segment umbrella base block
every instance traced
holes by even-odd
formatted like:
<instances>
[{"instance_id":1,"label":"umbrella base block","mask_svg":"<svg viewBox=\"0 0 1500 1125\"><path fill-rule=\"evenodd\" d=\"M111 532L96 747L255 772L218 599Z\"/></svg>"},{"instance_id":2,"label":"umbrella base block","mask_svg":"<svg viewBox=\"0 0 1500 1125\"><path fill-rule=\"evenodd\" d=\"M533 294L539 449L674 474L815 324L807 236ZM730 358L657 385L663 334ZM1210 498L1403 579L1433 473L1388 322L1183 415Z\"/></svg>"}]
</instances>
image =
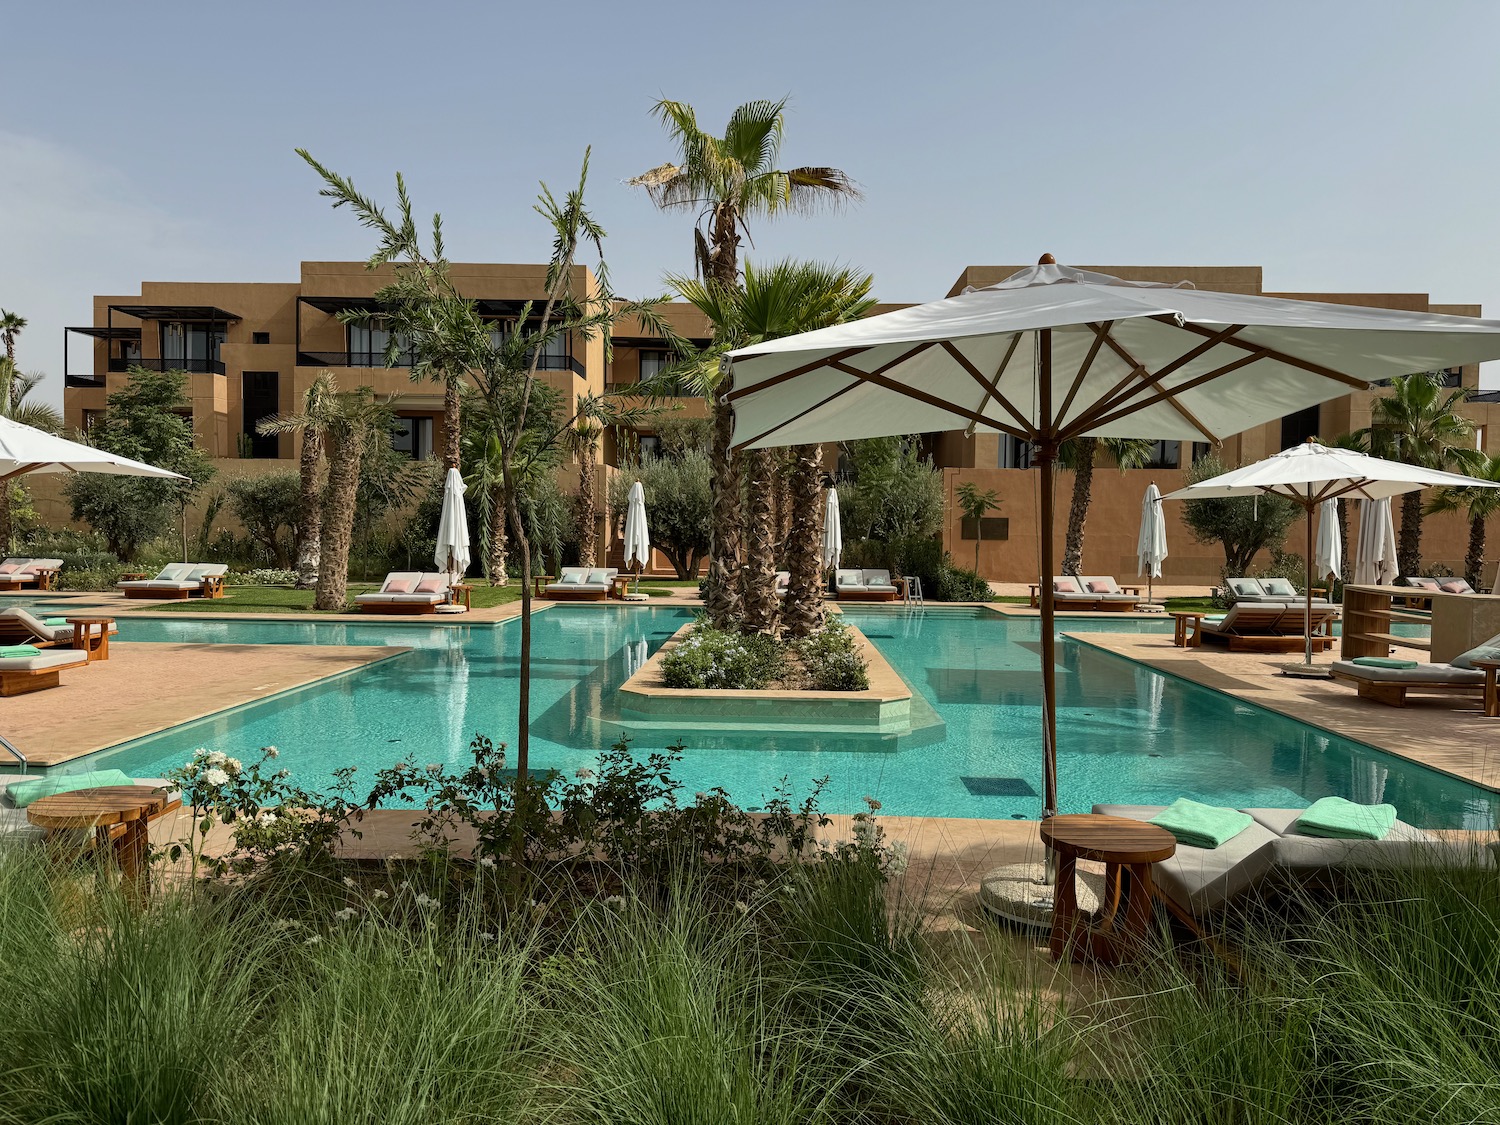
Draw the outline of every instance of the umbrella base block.
<instances>
[{"instance_id":1,"label":"umbrella base block","mask_svg":"<svg viewBox=\"0 0 1500 1125\"><path fill-rule=\"evenodd\" d=\"M1042 862L1008 864L991 870L982 877L976 901L982 909L997 919L1021 928L1031 930L1051 930L1055 887L1047 881L1045 866ZM1076 889L1079 908L1084 911L1098 911L1104 888L1104 873L1079 868Z\"/></svg>"},{"instance_id":2,"label":"umbrella base block","mask_svg":"<svg viewBox=\"0 0 1500 1125\"><path fill-rule=\"evenodd\" d=\"M1303 679L1316 679L1327 680L1331 679L1331 670L1328 666L1302 663L1281 665L1280 673L1286 676Z\"/></svg>"},{"instance_id":3,"label":"umbrella base block","mask_svg":"<svg viewBox=\"0 0 1500 1125\"><path fill-rule=\"evenodd\" d=\"M463 614L469 611L466 606L461 605L445 604L435 607L435 612L439 614L451 615L454 614Z\"/></svg>"}]
</instances>

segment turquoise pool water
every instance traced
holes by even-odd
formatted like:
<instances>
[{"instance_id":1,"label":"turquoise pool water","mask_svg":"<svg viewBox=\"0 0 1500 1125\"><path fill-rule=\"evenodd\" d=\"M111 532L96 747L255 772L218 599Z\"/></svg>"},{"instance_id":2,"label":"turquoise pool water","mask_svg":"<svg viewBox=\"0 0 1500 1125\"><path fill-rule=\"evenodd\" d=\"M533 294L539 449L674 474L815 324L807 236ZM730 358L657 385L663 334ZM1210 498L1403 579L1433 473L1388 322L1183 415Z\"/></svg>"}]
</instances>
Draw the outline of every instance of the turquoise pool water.
<instances>
[{"instance_id":1,"label":"turquoise pool water","mask_svg":"<svg viewBox=\"0 0 1500 1125\"><path fill-rule=\"evenodd\" d=\"M912 612L866 608L846 612L936 713L938 723L913 736L877 741L804 734L695 739L691 731L657 732L637 740L637 748L682 739L688 746L680 773L688 792L722 785L742 804L758 806L783 776L802 794L815 777L831 777L823 805L830 811L856 811L869 794L891 814L1030 819L1040 814L1038 620L962 610ZM1294 806L1328 794L1395 803L1404 818L1427 827L1484 827L1494 823L1496 795L1082 644L1059 644L1059 770L1062 811L1086 811L1096 801L1164 803L1181 796L1232 806ZM354 765L365 777L396 761L461 763L474 732L511 742L514 732L519 625L437 627L393 624L123 619L120 658L135 644L162 641L412 646L412 652L314 686L199 721L76 763L72 768L117 767L136 776L158 775L206 745L243 757L274 744L299 782L324 785L335 767ZM613 699L642 643L653 652L692 616L686 609L558 606L534 617L532 765L572 772L615 737ZM1072 633L1162 630L1168 623L1077 618L1062 626Z\"/></svg>"}]
</instances>

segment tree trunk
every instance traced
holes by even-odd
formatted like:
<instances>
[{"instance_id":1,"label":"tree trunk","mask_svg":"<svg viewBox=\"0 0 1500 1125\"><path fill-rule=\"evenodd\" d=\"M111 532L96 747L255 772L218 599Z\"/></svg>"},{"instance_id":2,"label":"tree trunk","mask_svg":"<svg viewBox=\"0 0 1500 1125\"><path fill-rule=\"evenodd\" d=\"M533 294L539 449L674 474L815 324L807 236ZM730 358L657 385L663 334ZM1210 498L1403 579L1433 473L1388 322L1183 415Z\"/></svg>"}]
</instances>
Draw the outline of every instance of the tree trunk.
<instances>
[{"instance_id":1,"label":"tree trunk","mask_svg":"<svg viewBox=\"0 0 1500 1125\"><path fill-rule=\"evenodd\" d=\"M461 432L461 409L460 382L458 378L445 378L444 384L445 468L460 468Z\"/></svg>"},{"instance_id":2,"label":"tree trunk","mask_svg":"<svg viewBox=\"0 0 1500 1125\"><path fill-rule=\"evenodd\" d=\"M1340 581L1347 583L1351 570L1349 544L1348 502L1341 498L1336 501L1339 527L1341 568L1339 576Z\"/></svg>"},{"instance_id":3,"label":"tree trunk","mask_svg":"<svg viewBox=\"0 0 1500 1125\"><path fill-rule=\"evenodd\" d=\"M1416 490L1403 494L1401 509L1401 525L1398 542L1398 568L1401 576L1412 576L1420 574L1421 562L1421 547L1423 512L1421 490Z\"/></svg>"},{"instance_id":4,"label":"tree trunk","mask_svg":"<svg viewBox=\"0 0 1500 1125\"><path fill-rule=\"evenodd\" d=\"M498 483L490 486L489 504L490 508L489 520L490 528L488 539L488 567L489 579L492 586L505 586L508 582L507 563L508 541L506 526L509 518L502 489Z\"/></svg>"},{"instance_id":5,"label":"tree trunk","mask_svg":"<svg viewBox=\"0 0 1500 1125\"><path fill-rule=\"evenodd\" d=\"M740 455L732 449L733 417L731 408L716 397L712 405L713 428L712 456L713 468L713 499L712 544L706 591L705 605L711 624L720 629L739 629L743 617L743 603L739 570L742 544L741 477Z\"/></svg>"},{"instance_id":6,"label":"tree trunk","mask_svg":"<svg viewBox=\"0 0 1500 1125\"><path fill-rule=\"evenodd\" d=\"M1091 437L1075 438L1076 464L1062 566L1062 574L1076 576L1081 573L1085 526L1091 499L1092 482L1098 439ZM1042 575L1040 580L1051 582L1051 576Z\"/></svg>"},{"instance_id":7,"label":"tree trunk","mask_svg":"<svg viewBox=\"0 0 1500 1125\"><path fill-rule=\"evenodd\" d=\"M592 569L596 562L597 534L597 508L595 500L594 461L595 440L585 440L580 448L580 465L579 488L576 507L580 539L579 565Z\"/></svg>"},{"instance_id":8,"label":"tree trunk","mask_svg":"<svg viewBox=\"0 0 1500 1125\"><path fill-rule=\"evenodd\" d=\"M327 502L323 507L319 569L314 609L339 613L346 607L348 572L361 464L366 438L364 431L357 429L353 432L330 432L325 439L329 465Z\"/></svg>"},{"instance_id":9,"label":"tree trunk","mask_svg":"<svg viewBox=\"0 0 1500 1125\"><path fill-rule=\"evenodd\" d=\"M795 461L789 469L790 526L786 542L789 585L781 609L783 635L792 639L807 637L818 630L824 623L822 542L823 536L822 452L820 444L795 446L793 450Z\"/></svg>"},{"instance_id":10,"label":"tree trunk","mask_svg":"<svg viewBox=\"0 0 1500 1125\"><path fill-rule=\"evenodd\" d=\"M1486 529L1485 520L1481 517L1471 517L1470 522L1468 547L1465 559L1465 579L1473 588L1478 589L1486 545Z\"/></svg>"},{"instance_id":11,"label":"tree trunk","mask_svg":"<svg viewBox=\"0 0 1500 1125\"><path fill-rule=\"evenodd\" d=\"M318 473L323 451L322 433L311 427L302 430L299 463L298 533L296 547L296 589L312 589L319 579L322 510Z\"/></svg>"},{"instance_id":12,"label":"tree trunk","mask_svg":"<svg viewBox=\"0 0 1500 1125\"><path fill-rule=\"evenodd\" d=\"M772 459L768 450L747 450L742 463L747 484L748 510L745 558L741 572L744 602L743 629L747 632L772 632L775 628L777 609L774 585L776 545L774 538Z\"/></svg>"},{"instance_id":13,"label":"tree trunk","mask_svg":"<svg viewBox=\"0 0 1500 1125\"><path fill-rule=\"evenodd\" d=\"M12 540L14 532L12 510L12 487L10 481L0 481L0 545L3 545L3 553L8 556L12 546Z\"/></svg>"},{"instance_id":14,"label":"tree trunk","mask_svg":"<svg viewBox=\"0 0 1500 1125\"><path fill-rule=\"evenodd\" d=\"M521 628L519 660L518 719L516 746L516 778L511 853L514 875L514 886L519 890L522 870L525 860L531 790L529 774L529 698L531 678L531 549L510 470L510 457L505 455L502 473L505 510L519 553L520 560Z\"/></svg>"}]
</instances>

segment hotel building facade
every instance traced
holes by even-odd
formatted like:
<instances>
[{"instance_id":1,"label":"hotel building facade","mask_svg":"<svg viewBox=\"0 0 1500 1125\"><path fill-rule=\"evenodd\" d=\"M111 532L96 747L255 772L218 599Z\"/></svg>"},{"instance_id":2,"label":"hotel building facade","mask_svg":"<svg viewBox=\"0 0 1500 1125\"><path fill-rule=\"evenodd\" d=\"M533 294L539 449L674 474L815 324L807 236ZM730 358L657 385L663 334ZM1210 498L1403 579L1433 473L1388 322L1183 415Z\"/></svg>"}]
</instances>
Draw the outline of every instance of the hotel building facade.
<instances>
[{"instance_id":1,"label":"hotel building facade","mask_svg":"<svg viewBox=\"0 0 1500 1125\"><path fill-rule=\"evenodd\" d=\"M303 262L295 283L145 282L137 294L95 296L89 323L66 328L64 414L67 425L87 432L132 366L188 371L188 415L200 446L218 463L220 481L277 470L296 470L297 436L261 436L255 427L263 418L295 410L318 372L331 370L346 389L366 385L391 402L398 419L392 443L415 459L429 459L444 447L442 389L436 383L413 383L407 366L386 367L387 334L378 319L345 325L337 316L346 309L377 310L374 294L391 276L357 262ZM984 524L978 568L992 581L1036 580L1038 487L1026 445L1004 435L967 435L957 430L923 437L924 447L942 470L948 498L944 543L961 565L973 565L975 529L962 521L954 493L966 481L998 491L1002 505ZM1085 571L1132 577L1141 495L1152 480L1165 492L1182 485L1190 462L1209 451L1206 444L1158 442L1150 467L1123 472L1102 463L1096 470L1085 547ZM619 323L607 352L603 340L559 339L541 358L539 376L560 393L569 412L580 395L623 391L671 362L662 340L635 324ZM1261 267L1087 266L1129 280L1190 282L1202 289L1478 317L1480 306L1434 303L1426 293L1294 293L1265 290ZM1367 426L1376 392L1359 391L1227 438L1218 453L1231 465L1255 460L1314 436L1330 438ZM526 302L542 302L545 283L544 265L454 264L452 277L499 333L513 330ZM1166 583L1205 584L1218 580L1223 555L1216 544L1196 544L1168 505L1170 555L1164 567ZM1426 520L1423 561L1459 571L1467 543L1467 523L1454 515ZM1475 445L1491 455L1500 454L1500 393L1476 394L1463 408L1475 423ZM604 436L598 500L626 442L649 450L656 439L650 422ZM707 321L688 304L673 304L663 310L681 336L703 343L711 333ZM948 295L1000 281L1021 266L970 266L959 275ZM54 479L33 485L43 517L55 525L70 514ZM683 394L664 417L701 417L707 413L703 399ZM1446 382L1478 391L1478 367L1445 371ZM1059 483L1060 537L1072 480L1066 472ZM594 292L597 281L580 266L573 281L577 292ZM575 461L559 469L564 489L576 489L578 469ZM1288 534L1289 549L1303 542L1300 524ZM837 450L828 450L829 467L836 467ZM611 534L610 555L620 550Z\"/></svg>"}]
</instances>

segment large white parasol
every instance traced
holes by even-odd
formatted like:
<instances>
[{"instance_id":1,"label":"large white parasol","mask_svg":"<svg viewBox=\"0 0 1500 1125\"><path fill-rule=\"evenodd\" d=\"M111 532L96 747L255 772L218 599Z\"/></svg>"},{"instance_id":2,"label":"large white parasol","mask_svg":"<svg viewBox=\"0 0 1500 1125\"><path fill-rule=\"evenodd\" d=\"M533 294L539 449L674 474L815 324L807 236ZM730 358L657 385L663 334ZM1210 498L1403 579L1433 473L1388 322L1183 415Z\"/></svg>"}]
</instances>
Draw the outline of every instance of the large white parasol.
<instances>
[{"instance_id":1,"label":"large white parasol","mask_svg":"<svg viewBox=\"0 0 1500 1125\"><path fill-rule=\"evenodd\" d=\"M649 563L650 547L644 489L641 481L635 481L629 490L624 530L624 565L629 570L634 562L637 575L637 592L639 588L639 577Z\"/></svg>"},{"instance_id":2,"label":"large white parasol","mask_svg":"<svg viewBox=\"0 0 1500 1125\"><path fill-rule=\"evenodd\" d=\"M1162 563L1168 555L1164 515L1161 508L1161 493L1154 482L1149 484L1143 499L1137 551L1139 568L1138 573L1148 576L1148 604L1152 599L1154 578L1162 576Z\"/></svg>"},{"instance_id":3,"label":"large white parasol","mask_svg":"<svg viewBox=\"0 0 1500 1125\"><path fill-rule=\"evenodd\" d=\"M0 416L0 480L31 474L79 472L174 479L187 479L180 474L74 442Z\"/></svg>"},{"instance_id":4,"label":"large white parasol","mask_svg":"<svg viewBox=\"0 0 1500 1125\"><path fill-rule=\"evenodd\" d=\"M444 480L443 504L439 523L434 558L437 567L448 575L450 587L459 582L470 564L469 529L463 498L466 488L458 468L449 468Z\"/></svg>"}]
</instances>

